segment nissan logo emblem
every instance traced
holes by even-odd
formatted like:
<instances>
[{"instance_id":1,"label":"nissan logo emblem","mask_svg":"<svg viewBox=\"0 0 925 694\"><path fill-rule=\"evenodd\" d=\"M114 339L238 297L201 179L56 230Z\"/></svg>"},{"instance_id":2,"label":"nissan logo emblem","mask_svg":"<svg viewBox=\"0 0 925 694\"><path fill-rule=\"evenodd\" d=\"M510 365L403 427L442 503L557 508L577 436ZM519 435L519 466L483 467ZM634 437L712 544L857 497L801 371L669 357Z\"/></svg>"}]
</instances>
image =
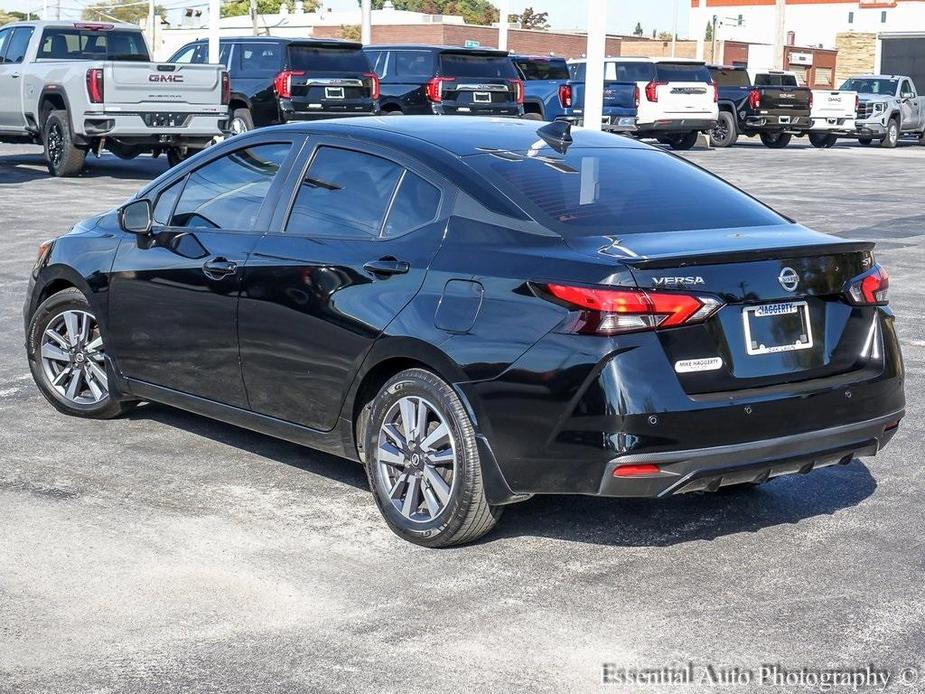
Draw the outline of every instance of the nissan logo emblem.
<instances>
[{"instance_id":1,"label":"nissan logo emblem","mask_svg":"<svg viewBox=\"0 0 925 694\"><path fill-rule=\"evenodd\" d=\"M794 269L788 266L783 268L778 276L778 280L781 286L787 291L793 292L797 289L800 280L798 275Z\"/></svg>"}]
</instances>

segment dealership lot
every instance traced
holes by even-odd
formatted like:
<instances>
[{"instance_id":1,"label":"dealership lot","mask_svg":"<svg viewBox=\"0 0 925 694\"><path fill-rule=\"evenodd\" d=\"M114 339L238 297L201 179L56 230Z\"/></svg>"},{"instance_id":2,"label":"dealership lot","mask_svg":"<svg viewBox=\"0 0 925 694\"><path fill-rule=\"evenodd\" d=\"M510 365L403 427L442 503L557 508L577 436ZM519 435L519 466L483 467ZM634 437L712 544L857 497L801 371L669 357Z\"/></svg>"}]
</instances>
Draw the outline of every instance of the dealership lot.
<instances>
[{"instance_id":1,"label":"dealership lot","mask_svg":"<svg viewBox=\"0 0 925 694\"><path fill-rule=\"evenodd\" d=\"M0 148L0 210L7 251L0 256L0 615L0 691L292 691L523 690L586 691L598 685L602 662L655 668L685 662L747 668L775 662L790 668L925 666L925 567L922 562L922 425L917 416L923 398L925 293L917 279L925 260L922 240L925 148L904 144L893 152L845 144L817 151L802 142L777 152L750 141L729 150L693 152L686 156L814 229L879 241L879 260L892 272L892 301L906 358L909 414L892 445L879 457L804 477L779 480L763 488L657 502L556 497L538 498L509 509L499 529L475 546L435 552L401 542L382 524L359 466L158 405L140 408L125 418L108 422L73 420L54 413L32 384L25 362L20 309L35 245L81 218L115 205L167 166L163 160L92 160L80 179L48 178L37 147Z\"/></svg>"}]
</instances>

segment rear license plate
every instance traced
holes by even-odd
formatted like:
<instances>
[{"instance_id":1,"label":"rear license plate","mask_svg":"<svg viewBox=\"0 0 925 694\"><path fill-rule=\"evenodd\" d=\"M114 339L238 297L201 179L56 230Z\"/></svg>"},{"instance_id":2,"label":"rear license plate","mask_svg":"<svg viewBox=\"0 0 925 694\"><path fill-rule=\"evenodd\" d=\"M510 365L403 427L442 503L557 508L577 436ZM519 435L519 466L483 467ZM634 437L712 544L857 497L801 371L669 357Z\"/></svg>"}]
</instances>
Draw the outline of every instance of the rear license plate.
<instances>
[{"instance_id":1,"label":"rear license plate","mask_svg":"<svg viewBox=\"0 0 925 694\"><path fill-rule=\"evenodd\" d=\"M487 92L473 92L473 101L476 103L491 103L491 94Z\"/></svg>"},{"instance_id":2,"label":"rear license plate","mask_svg":"<svg viewBox=\"0 0 925 694\"><path fill-rule=\"evenodd\" d=\"M325 87L325 97L328 99L345 99L344 87Z\"/></svg>"},{"instance_id":3,"label":"rear license plate","mask_svg":"<svg viewBox=\"0 0 925 694\"><path fill-rule=\"evenodd\" d=\"M784 124L790 124L791 122L791 118L792 117L783 115L779 117L779 123Z\"/></svg>"},{"instance_id":4,"label":"rear license plate","mask_svg":"<svg viewBox=\"0 0 925 694\"><path fill-rule=\"evenodd\" d=\"M761 355L810 349L813 345L813 339L808 304L803 301L744 307L742 314L746 349L748 355Z\"/></svg>"},{"instance_id":5,"label":"rear license plate","mask_svg":"<svg viewBox=\"0 0 925 694\"><path fill-rule=\"evenodd\" d=\"M148 127L160 128L167 127L185 127L190 117L189 113L146 113L141 116Z\"/></svg>"}]
</instances>

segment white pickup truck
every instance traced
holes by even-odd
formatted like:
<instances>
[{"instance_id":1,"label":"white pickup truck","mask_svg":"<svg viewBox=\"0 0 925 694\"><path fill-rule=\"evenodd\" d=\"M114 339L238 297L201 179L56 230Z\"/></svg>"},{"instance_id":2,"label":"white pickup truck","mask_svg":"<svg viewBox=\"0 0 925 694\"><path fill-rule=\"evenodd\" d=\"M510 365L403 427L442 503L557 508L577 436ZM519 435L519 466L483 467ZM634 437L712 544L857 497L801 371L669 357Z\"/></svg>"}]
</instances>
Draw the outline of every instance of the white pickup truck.
<instances>
[{"instance_id":1,"label":"white pickup truck","mask_svg":"<svg viewBox=\"0 0 925 694\"><path fill-rule=\"evenodd\" d=\"M83 167L86 153L107 150L126 160L144 152L165 153L172 166L192 151L204 148L223 132L228 115L229 79L222 66L197 64L163 64L151 62L143 35L137 26L126 24L36 21L12 23L0 28L0 142L35 142L44 145L49 172L55 176L75 176Z\"/></svg>"},{"instance_id":2,"label":"white pickup truck","mask_svg":"<svg viewBox=\"0 0 925 694\"><path fill-rule=\"evenodd\" d=\"M859 101L857 92L845 90L825 90L815 89L813 93L813 98L811 114L812 126L808 134L809 139L812 145L818 148L828 148L833 147L839 137L854 134L856 129L856 120Z\"/></svg>"}]
</instances>

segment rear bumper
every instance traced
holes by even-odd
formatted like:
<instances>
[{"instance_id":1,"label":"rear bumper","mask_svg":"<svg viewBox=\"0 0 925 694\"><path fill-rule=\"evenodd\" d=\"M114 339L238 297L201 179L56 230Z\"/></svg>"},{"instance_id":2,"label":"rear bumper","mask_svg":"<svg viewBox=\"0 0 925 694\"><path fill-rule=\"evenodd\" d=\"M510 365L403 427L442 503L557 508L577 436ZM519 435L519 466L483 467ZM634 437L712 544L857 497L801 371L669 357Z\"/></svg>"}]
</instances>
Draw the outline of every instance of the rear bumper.
<instances>
[{"instance_id":1,"label":"rear bumper","mask_svg":"<svg viewBox=\"0 0 925 694\"><path fill-rule=\"evenodd\" d=\"M716 124L716 118L684 118L682 119L668 119L647 123L637 123L636 128L636 133L640 136L654 135L675 133L704 132L712 130Z\"/></svg>"},{"instance_id":2,"label":"rear bumper","mask_svg":"<svg viewBox=\"0 0 925 694\"><path fill-rule=\"evenodd\" d=\"M890 441L905 411L901 410L875 419L810 432L738 444L669 452L624 456L614 459L607 467L598 491L599 496L640 497L663 497L678 494L703 491L715 491L723 486L747 483L759 483L781 475L797 473L805 474L819 468L848 463L857 455L874 455ZM643 463L657 465L661 469L658 474L635 477L614 477L614 471L621 466Z\"/></svg>"},{"instance_id":3,"label":"rear bumper","mask_svg":"<svg viewBox=\"0 0 925 694\"><path fill-rule=\"evenodd\" d=\"M845 117L841 118L813 118L812 123L811 132L820 132L834 134L852 134L856 129L856 121L854 117Z\"/></svg>"},{"instance_id":4,"label":"rear bumper","mask_svg":"<svg viewBox=\"0 0 925 694\"><path fill-rule=\"evenodd\" d=\"M98 113L87 113L80 122L75 118L74 126L76 136L91 137L109 137L117 139L130 138L157 138L161 136L169 136L173 138L211 138L222 134L227 116L227 109L223 108L220 112L170 112L172 125L149 126L144 118L149 117L154 113L130 113L106 111Z\"/></svg>"},{"instance_id":5,"label":"rear bumper","mask_svg":"<svg viewBox=\"0 0 925 694\"><path fill-rule=\"evenodd\" d=\"M807 116L802 116L783 114L762 114L758 115L748 115L745 119L745 125L747 129L767 131L781 131L792 132L808 130L812 125L812 119Z\"/></svg>"},{"instance_id":6,"label":"rear bumper","mask_svg":"<svg viewBox=\"0 0 925 694\"><path fill-rule=\"evenodd\" d=\"M379 110L352 111L348 112L340 111L332 111L316 110L310 111L282 110L282 118L283 122L326 120L327 119L357 117L374 116L379 115Z\"/></svg>"}]
</instances>

